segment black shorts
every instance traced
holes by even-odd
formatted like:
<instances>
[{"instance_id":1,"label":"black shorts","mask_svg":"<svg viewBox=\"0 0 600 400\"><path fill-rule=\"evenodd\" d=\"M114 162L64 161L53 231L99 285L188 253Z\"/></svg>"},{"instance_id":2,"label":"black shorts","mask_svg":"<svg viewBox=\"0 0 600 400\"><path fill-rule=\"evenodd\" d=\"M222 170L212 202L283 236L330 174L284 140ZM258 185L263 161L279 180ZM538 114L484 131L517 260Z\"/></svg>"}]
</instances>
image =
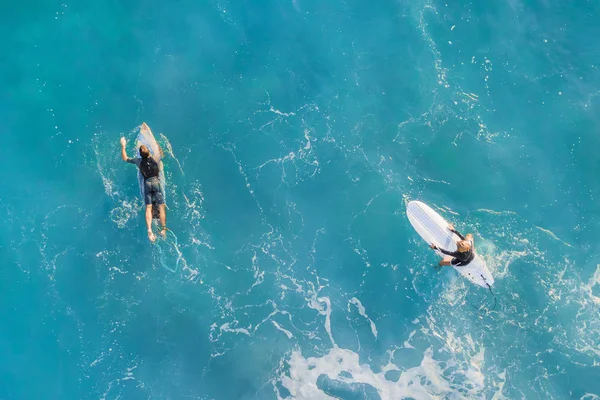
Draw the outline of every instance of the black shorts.
<instances>
[{"instance_id":1,"label":"black shorts","mask_svg":"<svg viewBox=\"0 0 600 400\"><path fill-rule=\"evenodd\" d=\"M150 205L154 203L159 205L165 203L159 178L157 177L152 177L144 180L144 199L145 205Z\"/></svg>"},{"instance_id":2,"label":"black shorts","mask_svg":"<svg viewBox=\"0 0 600 400\"><path fill-rule=\"evenodd\" d=\"M469 264L473 259L473 257L470 257L469 259L462 261L456 258L453 258L451 261L451 265L456 266L465 266Z\"/></svg>"}]
</instances>

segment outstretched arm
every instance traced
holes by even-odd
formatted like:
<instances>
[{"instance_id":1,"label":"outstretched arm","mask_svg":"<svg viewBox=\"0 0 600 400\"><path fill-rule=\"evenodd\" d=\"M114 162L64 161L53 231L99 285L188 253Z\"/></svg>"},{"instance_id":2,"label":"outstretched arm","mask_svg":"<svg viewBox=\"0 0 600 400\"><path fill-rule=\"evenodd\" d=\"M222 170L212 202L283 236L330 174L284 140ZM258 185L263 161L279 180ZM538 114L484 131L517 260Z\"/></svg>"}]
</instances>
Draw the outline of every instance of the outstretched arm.
<instances>
[{"instance_id":1,"label":"outstretched arm","mask_svg":"<svg viewBox=\"0 0 600 400\"><path fill-rule=\"evenodd\" d=\"M438 247L437 245L433 244L431 244L430 247L435 250L439 250L441 252L446 255L452 256L456 256L456 252L452 252Z\"/></svg>"},{"instance_id":2,"label":"outstretched arm","mask_svg":"<svg viewBox=\"0 0 600 400\"><path fill-rule=\"evenodd\" d=\"M453 224L449 224L448 227L449 230L457 235L461 240L465 240L465 236L463 236L460 232L455 229Z\"/></svg>"},{"instance_id":3,"label":"outstretched arm","mask_svg":"<svg viewBox=\"0 0 600 400\"><path fill-rule=\"evenodd\" d=\"M454 229L450 230L457 235L461 240L465 240L466 239L465 236L464 236L458 231Z\"/></svg>"},{"instance_id":4,"label":"outstretched arm","mask_svg":"<svg viewBox=\"0 0 600 400\"><path fill-rule=\"evenodd\" d=\"M126 140L123 136L120 141L122 148L121 154L122 156L123 161L127 161L128 159L128 157L126 151Z\"/></svg>"},{"instance_id":5,"label":"outstretched arm","mask_svg":"<svg viewBox=\"0 0 600 400\"><path fill-rule=\"evenodd\" d=\"M438 248L439 251L446 255L453 256L453 257L456 256L456 252L452 252L441 248Z\"/></svg>"}]
</instances>

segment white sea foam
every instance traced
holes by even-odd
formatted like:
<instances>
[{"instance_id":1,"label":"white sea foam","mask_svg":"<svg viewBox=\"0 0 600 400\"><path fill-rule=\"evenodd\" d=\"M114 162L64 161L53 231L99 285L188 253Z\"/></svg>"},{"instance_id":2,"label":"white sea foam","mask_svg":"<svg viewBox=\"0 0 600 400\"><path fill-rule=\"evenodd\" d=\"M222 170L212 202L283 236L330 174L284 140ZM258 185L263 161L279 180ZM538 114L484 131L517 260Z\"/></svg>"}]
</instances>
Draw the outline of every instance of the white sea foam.
<instances>
[{"instance_id":1,"label":"white sea foam","mask_svg":"<svg viewBox=\"0 0 600 400\"><path fill-rule=\"evenodd\" d=\"M321 357L303 357L301 350L293 350L287 363L287 371L282 373L279 378L280 384L289 391L292 399L302 400L325 399L334 399L319 387L318 380L324 374L330 379L347 384L365 384L374 388L383 400L392 400L409 397L417 399L422 399L448 395L455 392L449 382L443 375L443 370L439 363L433 357L433 351L430 347L425 351L420 365L403 371L391 364L387 365L378 372L374 372L368 364L361 364L358 354L350 350L334 347L326 354ZM400 377L396 382L386 379L386 373L390 371L400 371ZM478 385L481 377L474 371L474 377ZM285 399L281 395L277 389L277 399Z\"/></svg>"},{"instance_id":2,"label":"white sea foam","mask_svg":"<svg viewBox=\"0 0 600 400\"><path fill-rule=\"evenodd\" d=\"M350 304L354 304L357 308L359 312L359 314L369 321L371 329L372 332L374 337L377 338L378 334L377 329L375 324L368 316L366 312L365 308L360 301L360 300L355 297L353 297L349 302Z\"/></svg>"},{"instance_id":3,"label":"white sea foam","mask_svg":"<svg viewBox=\"0 0 600 400\"><path fill-rule=\"evenodd\" d=\"M271 321L275 328L284 333L289 339L293 338L293 334L290 331L283 328L276 322L275 321Z\"/></svg>"}]
</instances>

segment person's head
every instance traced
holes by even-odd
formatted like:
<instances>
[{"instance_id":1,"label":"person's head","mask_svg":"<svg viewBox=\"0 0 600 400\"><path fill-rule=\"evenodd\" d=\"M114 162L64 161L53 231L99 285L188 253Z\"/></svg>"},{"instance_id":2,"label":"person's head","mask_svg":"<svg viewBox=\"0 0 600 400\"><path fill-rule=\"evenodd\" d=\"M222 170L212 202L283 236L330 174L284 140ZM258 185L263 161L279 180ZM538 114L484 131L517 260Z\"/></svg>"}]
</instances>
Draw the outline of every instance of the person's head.
<instances>
[{"instance_id":1,"label":"person's head","mask_svg":"<svg viewBox=\"0 0 600 400\"><path fill-rule=\"evenodd\" d=\"M461 240L457 242L457 245L458 251L462 253L467 252L471 250L471 242L468 240Z\"/></svg>"},{"instance_id":2,"label":"person's head","mask_svg":"<svg viewBox=\"0 0 600 400\"><path fill-rule=\"evenodd\" d=\"M143 158L147 158L150 156L150 152L148 148L144 145L141 145L139 149L140 155Z\"/></svg>"}]
</instances>

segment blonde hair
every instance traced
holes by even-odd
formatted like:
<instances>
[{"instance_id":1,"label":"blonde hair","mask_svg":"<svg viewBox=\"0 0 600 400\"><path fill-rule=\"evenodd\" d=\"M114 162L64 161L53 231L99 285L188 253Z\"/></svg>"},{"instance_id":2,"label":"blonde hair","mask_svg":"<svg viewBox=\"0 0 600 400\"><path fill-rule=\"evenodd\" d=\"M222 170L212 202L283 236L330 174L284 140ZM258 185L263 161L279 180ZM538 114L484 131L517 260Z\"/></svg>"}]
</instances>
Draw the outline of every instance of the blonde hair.
<instances>
[{"instance_id":1,"label":"blonde hair","mask_svg":"<svg viewBox=\"0 0 600 400\"><path fill-rule=\"evenodd\" d=\"M472 249L472 246L471 241L467 240L462 240L457 242L457 247L460 252L466 252Z\"/></svg>"}]
</instances>

